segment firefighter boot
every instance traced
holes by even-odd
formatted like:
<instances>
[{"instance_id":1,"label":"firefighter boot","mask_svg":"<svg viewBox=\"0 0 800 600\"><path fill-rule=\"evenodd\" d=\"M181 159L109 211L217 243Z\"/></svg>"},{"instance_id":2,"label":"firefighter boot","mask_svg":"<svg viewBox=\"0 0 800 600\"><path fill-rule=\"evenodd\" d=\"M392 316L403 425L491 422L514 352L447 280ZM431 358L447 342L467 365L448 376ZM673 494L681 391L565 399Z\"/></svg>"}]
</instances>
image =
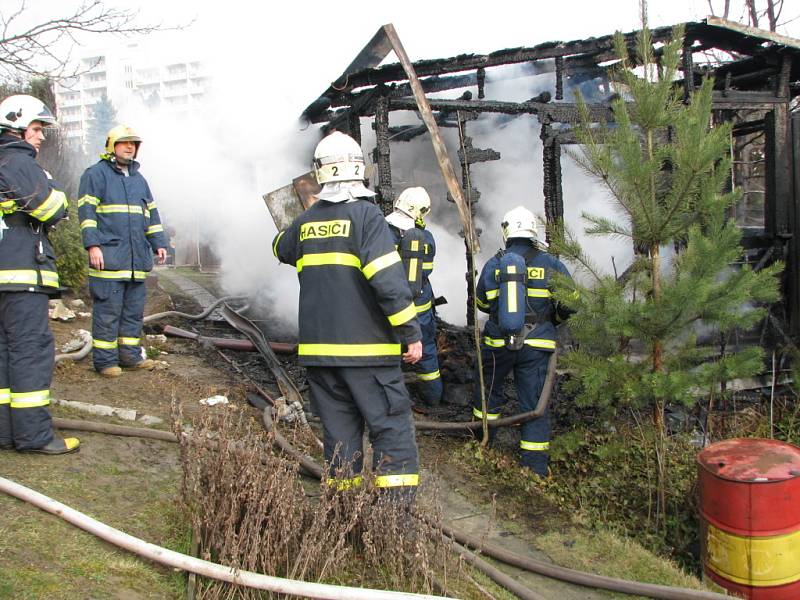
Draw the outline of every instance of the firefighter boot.
<instances>
[{"instance_id":1,"label":"firefighter boot","mask_svg":"<svg viewBox=\"0 0 800 600\"><path fill-rule=\"evenodd\" d=\"M155 368L156 364L154 360L148 358L141 361L135 364L131 365L123 364L123 368L133 370L151 370Z\"/></svg>"},{"instance_id":2,"label":"firefighter boot","mask_svg":"<svg viewBox=\"0 0 800 600\"><path fill-rule=\"evenodd\" d=\"M99 374L104 377L109 378L115 378L121 376L123 370L118 366L111 366L98 370Z\"/></svg>"},{"instance_id":3,"label":"firefighter boot","mask_svg":"<svg viewBox=\"0 0 800 600\"><path fill-rule=\"evenodd\" d=\"M50 442L41 448L20 450L21 452L32 453L39 453L51 455L55 455L66 454L78 451L80 447L80 442L78 438L64 438L54 437Z\"/></svg>"}]
</instances>

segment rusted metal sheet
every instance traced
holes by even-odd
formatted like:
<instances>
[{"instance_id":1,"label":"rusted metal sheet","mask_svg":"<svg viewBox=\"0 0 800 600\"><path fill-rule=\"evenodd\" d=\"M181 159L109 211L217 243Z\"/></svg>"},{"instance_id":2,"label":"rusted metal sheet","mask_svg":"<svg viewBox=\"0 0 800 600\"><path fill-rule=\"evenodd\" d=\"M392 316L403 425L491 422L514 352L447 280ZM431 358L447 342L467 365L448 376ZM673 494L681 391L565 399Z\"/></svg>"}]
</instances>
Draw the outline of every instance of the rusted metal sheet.
<instances>
[{"instance_id":1,"label":"rusted metal sheet","mask_svg":"<svg viewBox=\"0 0 800 600\"><path fill-rule=\"evenodd\" d=\"M296 217L316 201L315 194L319 192L320 188L313 173L309 172L294 179L292 183L265 194L263 198L279 232L288 227Z\"/></svg>"}]
</instances>

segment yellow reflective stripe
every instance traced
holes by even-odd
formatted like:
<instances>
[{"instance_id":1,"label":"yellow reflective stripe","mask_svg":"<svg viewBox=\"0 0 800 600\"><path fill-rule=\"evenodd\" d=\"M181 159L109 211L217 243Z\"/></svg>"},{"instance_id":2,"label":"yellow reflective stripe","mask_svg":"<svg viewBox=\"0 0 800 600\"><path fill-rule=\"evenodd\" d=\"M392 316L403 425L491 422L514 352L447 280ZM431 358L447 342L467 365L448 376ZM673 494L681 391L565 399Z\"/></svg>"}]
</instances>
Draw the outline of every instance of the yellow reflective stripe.
<instances>
[{"instance_id":1,"label":"yellow reflective stripe","mask_svg":"<svg viewBox=\"0 0 800 600\"><path fill-rule=\"evenodd\" d=\"M38 391L19 393L11 392L10 404L11 408L34 408L49 405L50 401L49 390L40 390Z\"/></svg>"},{"instance_id":2,"label":"yellow reflective stripe","mask_svg":"<svg viewBox=\"0 0 800 600\"><path fill-rule=\"evenodd\" d=\"M488 300L497 299L499 296L499 289L489 289L491 290L486 290L486 297Z\"/></svg>"},{"instance_id":3,"label":"yellow reflective stripe","mask_svg":"<svg viewBox=\"0 0 800 600\"><path fill-rule=\"evenodd\" d=\"M100 203L100 199L96 197L89 195L85 195L78 200L78 208L86 204L90 204L96 206Z\"/></svg>"},{"instance_id":4,"label":"yellow reflective stripe","mask_svg":"<svg viewBox=\"0 0 800 600\"><path fill-rule=\"evenodd\" d=\"M11 395L10 388L3 388L5 389L0 389L0 405L7 404L9 404Z\"/></svg>"},{"instance_id":5,"label":"yellow reflective stripe","mask_svg":"<svg viewBox=\"0 0 800 600\"><path fill-rule=\"evenodd\" d=\"M362 270L365 277L369 280L379 271L401 261L400 256L397 251L392 251L368 263Z\"/></svg>"},{"instance_id":6,"label":"yellow reflective stripe","mask_svg":"<svg viewBox=\"0 0 800 600\"><path fill-rule=\"evenodd\" d=\"M476 302L479 307L485 308L489 308L490 305L488 303L484 302L478 298L476 298Z\"/></svg>"},{"instance_id":7,"label":"yellow reflective stripe","mask_svg":"<svg viewBox=\"0 0 800 600\"><path fill-rule=\"evenodd\" d=\"M117 340L111 341L106 341L97 339L93 339L92 344L94 348L103 349L113 349L118 348L118 344Z\"/></svg>"},{"instance_id":8,"label":"yellow reflective stripe","mask_svg":"<svg viewBox=\"0 0 800 600\"><path fill-rule=\"evenodd\" d=\"M53 189L43 203L38 208L31 210L30 215L40 221L46 221L54 215L59 208L66 207L67 203L66 195L59 190Z\"/></svg>"},{"instance_id":9,"label":"yellow reflective stripe","mask_svg":"<svg viewBox=\"0 0 800 600\"><path fill-rule=\"evenodd\" d=\"M144 214L143 207L138 205L118 204L106 204L97 206L96 211L98 213L121 213Z\"/></svg>"},{"instance_id":10,"label":"yellow reflective stripe","mask_svg":"<svg viewBox=\"0 0 800 600\"><path fill-rule=\"evenodd\" d=\"M97 223L96 220L88 219L81 221L80 225L80 229L82 230L89 227L97 227Z\"/></svg>"},{"instance_id":11,"label":"yellow reflective stripe","mask_svg":"<svg viewBox=\"0 0 800 600\"><path fill-rule=\"evenodd\" d=\"M551 340L536 338L525 339L524 344L535 348L548 349L554 350L556 347L556 342L553 340Z\"/></svg>"},{"instance_id":12,"label":"yellow reflective stripe","mask_svg":"<svg viewBox=\"0 0 800 600\"><path fill-rule=\"evenodd\" d=\"M7 199L7 200L0 201L0 209L6 211L11 209L15 209L16 205L15 200L11 199Z\"/></svg>"},{"instance_id":13,"label":"yellow reflective stripe","mask_svg":"<svg viewBox=\"0 0 800 600\"><path fill-rule=\"evenodd\" d=\"M409 273L408 280L412 282L416 281L417 271L417 267L418 259L414 258L409 261Z\"/></svg>"},{"instance_id":14,"label":"yellow reflective stripe","mask_svg":"<svg viewBox=\"0 0 800 600\"><path fill-rule=\"evenodd\" d=\"M473 416L479 419L483 419L483 412L479 409L473 407ZM501 414L499 413L487 413L487 420L496 420L500 418Z\"/></svg>"},{"instance_id":15,"label":"yellow reflective stripe","mask_svg":"<svg viewBox=\"0 0 800 600\"><path fill-rule=\"evenodd\" d=\"M329 356L352 357L400 355L400 344L304 344L300 343L298 347L298 356Z\"/></svg>"},{"instance_id":16,"label":"yellow reflective stripe","mask_svg":"<svg viewBox=\"0 0 800 600\"><path fill-rule=\"evenodd\" d=\"M100 270L89 268L89 276L104 279L131 279L142 280L147 278L147 272L143 271L139 271L121 270L117 271L107 270Z\"/></svg>"},{"instance_id":17,"label":"yellow reflective stripe","mask_svg":"<svg viewBox=\"0 0 800 600\"><path fill-rule=\"evenodd\" d=\"M544 298L550 298L551 294L550 290L546 289L532 288L527 288L527 297Z\"/></svg>"},{"instance_id":18,"label":"yellow reflective stripe","mask_svg":"<svg viewBox=\"0 0 800 600\"><path fill-rule=\"evenodd\" d=\"M151 202L147 204L147 209L151 211L156 208L156 202L154 201Z\"/></svg>"},{"instance_id":19,"label":"yellow reflective stripe","mask_svg":"<svg viewBox=\"0 0 800 600\"><path fill-rule=\"evenodd\" d=\"M436 371L428 373L418 373L417 378L421 381L432 381L440 378L440 371L436 369Z\"/></svg>"},{"instance_id":20,"label":"yellow reflective stripe","mask_svg":"<svg viewBox=\"0 0 800 600\"><path fill-rule=\"evenodd\" d=\"M135 346L140 344L140 338L136 337L118 337L118 344L123 345Z\"/></svg>"},{"instance_id":21,"label":"yellow reflective stripe","mask_svg":"<svg viewBox=\"0 0 800 600\"><path fill-rule=\"evenodd\" d=\"M0 270L0 284L14 284L37 285L38 281L37 272L36 270Z\"/></svg>"},{"instance_id":22,"label":"yellow reflective stripe","mask_svg":"<svg viewBox=\"0 0 800 600\"><path fill-rule=\"evenodd\" d=\"M487 336L484 336L483 341L484 344L491 347L501 347L505 345L505 340L503 339L491 338Z\"/></svg>"},{"instance_id":23,"label":"yellow reflective stripe","mask_svg":"<svg viewBox=\"0 0 800 600\"><path fill-rule=\"evenodd\" d=\"M412 301L407 307L396 313L388 316L388 320L392 326L398 326L403 324L416 317L416 311L415 306Z\"/></svg>"},{"instance_id":24,"label":"yellow reflective stripe","mask_svg":"<svg viewBox=\"0 0 800 600\"><path fill-rule=\"evenodd\" d=\"M783 585L800 581L800 531L775 536L755 537L738 536L721 530L707 522L706 543L708 568L724 578L743 585L758 587Z\"/></svg>"},{"instance_id":25,"label":"yellow reflective stripe","mask_svg":"<svg viewBox=\"0 0 800 600\"><path fill-rule=\"evenodd\" d=\"M361 475L349 479L327 478L327 485L339 491L343 491L359 487L362 485L363 479Z\"/></svg>"},{"instance_id":26,"label":"yellow reflective stripe","mask_svg":"<svg viewBox=\"0 0 800 600\"><path fill-rule=\"evenodd\" d=\"M423 262L422 265L423 270L429 271L434 269L434 262Z\"/></svg>"},{"instance_id":27,"label":"yellow reflective stripe","mask_svg":"<svg viewBox=\"0 0 800 600\"><path fill-rule=\"evenodd\" d=\"M48 287L59 287L59 277L57 272L53 271L48 271L42 270L40 272L42 280L42 285Z\"/></svg>"},{"instance_id":28,"label":"yellow reflective stripe","mask_svg":"<svg viewBox=\"0 0 800 600\"><path fill-rule=\"evenodd\" d=\"M339 265L353 267L360 269L361 263L358 257L349 253L335 252L324 253L308 254L297 260L296 264L297 272L300 273L304 267L312 266Z\"/></svg>"},{"instance_id":29,"label":"yellow reflective stripe","mask_svg":"<svg viewBox=\"0 0 800 600\"><path fill-rule=\"evenodd\" d=\"M520 443L520 447L522 450L535 451L545 451L549 450L550 442L533 442L521 440Z\"/></svg>"},{"instance_id":30,"label":"yellow reflective stripe","mask_svg":"<svg viewBox=\"0 0 800 600\"><path fill-rule=\"evenodd\" d=\"M277 251L277 247L280 240L285 233L285 230L281 230L278 234L275 239L272 246L273 253L276 258L278 256Z\"/></svg>"},{"instance_id":31,"label":"yellow reflective stripe","mask_svg":"<svg viewBox=\"0 0 800 600\"><path fill-rule=\"evenodd\" d=\"M508 298L507 299L507 311L511 313L518 312L517 301L517 294L516 289L517 285L517 281L506 281ZM507 265L507 274L516 274L516 265Z\"/></svg>"},{"instance_id":32,"label":"yellow reflective stripe","mask_svg":"<svg viewBox=\"0 0 800 600\"><path fill-rule=\"evenodd\" d=\"M419 474L399 474L397 475L383 475L375 477L375 486L379 488L397 487L404 486L418 486L419 482Z\"/></svg>"},{"instance_id":33,"label":"yellow reflective stripe","mask_svg":"<svg viewBox=\"0 0 800 600\"><path fill-rule=\"evenodd\" d=\"M144 216L148 219L150 218L150 211L145 208L144 212Z\"/></svg>"},{"instance_id":34,"label":"yellow reflective stripe","mask_svg":"<svg viewBox=\"0 0 800 600\"><path fill-rule=\"evenodd\" d=\"M415 305L416 307L416 312L418 313L422 313L432 308L432 301L428 301L427 303L420 305Z\"/></svg>"},{"instance_id":35,"label":"yellow reflective stripe","mask_svg":"<svg viewBox=\"0 0 800 600\"><path fill-rule=\"evenodd\" d=\"M153 233L163 232L163 226L159 224L155 224L157 225L152 225L148 227L146 231L146 235L150 235L155 234Z\"/></svg>"}]
</instances>

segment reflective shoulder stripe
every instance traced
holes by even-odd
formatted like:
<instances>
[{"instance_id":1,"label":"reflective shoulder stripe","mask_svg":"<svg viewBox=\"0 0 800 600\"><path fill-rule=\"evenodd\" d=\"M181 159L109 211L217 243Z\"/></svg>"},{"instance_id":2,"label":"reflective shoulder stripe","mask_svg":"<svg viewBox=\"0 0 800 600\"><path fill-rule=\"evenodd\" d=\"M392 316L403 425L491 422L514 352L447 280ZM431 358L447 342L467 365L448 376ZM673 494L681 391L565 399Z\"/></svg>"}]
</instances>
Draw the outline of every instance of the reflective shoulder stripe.
<instances>
[{"instance_id":1,"label":"reflective shoulder stripe","mask_svg":"<svg viewBox=\"0 0 800 600\"><path fill-rule=\"evenodd\" d=\"M33 285L37 285L38 281L37 272L36 270L0 270L0 284L12 284Z\"/></svg>"},{"instance_id":2,"label":"reflective shoulder stripe","mask_svg":"<svg viewBox=\"0 0 800 600\"><path fill-rule=\"evenodd\" d=\"M391 326L398 326L403 324L416 317L416 310L415 305L412 303L402 310L392 315L387 316Z\"/></svg>"},{"instance_id":3,"label":"reflective shoulder stripe","mask_svg":"<svg viewBox=\"0 0 800 600\"><path fill-rule=\"evenodd\" d=\"M423 381L433 381L440 378L440 370L435 371L430 373L419 373L417 376L418 380Z\"/></svg>"},{"instance_id":4,"label":"reflective shoulder stripe","mask_svg":"<svg viewBox=\"0 0 800 600\"><path fill-rule=\"evenodd\" d=\"M30 211L30 216L41 221L46 221L52 217L57 211L59 209L67 206L67 199L65 193L54 188L43 203L37 208Z\"/></svg>"},{"instance_id":5,"label":"reflective shoulder stripe","mask_svg":"<svg viewBox=\"0 0 800 600\"><path fill-rule=\"evenodd\" d=\"M479 419L483 419L483 412L479 409L473 407L473 416ZM487 413L487 420L496 420L500 418L501 414L499 413Z\"/></svg>"},{"instance_id":6,"label":"reflective shoulder stripe","mask_svg":"<svg viewBox=\"0 0 800 600\"><path fill-rule=\"evenodd\" d=\"M535 348L548 349L554 350L556 347L556 341L552 340L536 338L529 338L524 341L524 344Z\"/></svg>"},{"instance_id":7,"label":"reflective shoulder stripe","mask_svg":"<svg viewBox=\"0 0 800 600\"><path fill-rule=\"evenodd\" d=\"M488 289L490 290L486 290L486 296L487 300L497 299L499 296L499 289Z\"/></svg>"},{"instance_id":8,"label":"reflective shoulder stripe","mask_svg":"<svg viewBox=\"0 0 800 600\"><path fill-rule=\"evenodd\" d=\"M369 280L379 271L401 261L398 251L392 251L368 263L362 270L365 277Z\"/></svg>"},{"instance_id":9,"label":"reflective shoulder stripe","mask_svg":"<svg viewBox=\"0 0 800 600\"><path fill-rule=\"evenodd\" d=\"M277 258L278 254L277 253L277 248L280 241L285 232L285 230L281 230L277 235L273 243L272 248L274 256Z\"/></svg>"},{"instance_id":10,"label":"reflective shoulder stripe","mask_svg":"<svg viewBox=\"0 0 800 600\"><path fill-rule=\"evenodd\" d=\"M533 288L527 288L527 296L537 298L550 298L552 294L549 289Z\"/></svg>"},{"instance_id":11,"label":"reflective shoulder stripe","mask_svg":"<svg viewBox=\"0 0 800 600\"><path fill-rule=\"evenodd\" d=\"M152 235L159 232L163 232L163 226L159 224L155 224L157 225L152 225L148 227L146 231L146 235Z\"/></svg>"},{"instance_id":12,"label":"reflective shoulder stripe","mask_svg":"<svg viewBox=\"0 0 800 600\"><path fill-rule=\"evenodd\" d=\"M100 203L100 199L96 197L89 195L85 195L78 200L78 206L80 207L84 205L84 204L88 204L96 206Z\"/></svg>"},{"instance_id":13,"label":"reflective shoulder stripe","mask_svg":"<svg viewBox=\"0 0 800 600\"><path fill-rule=\"evenodd\" d=\"M423 270L429 271L434 269L434 262L423 262L422 265Z\"/></svg>"},{"instance_id":14,"label":"reflective shoulder stripe","mask_svg":"<svg viewBox=\"0 0 800 600\"><path fill-rule=\"evenodd\" d=\"M416 305L416 312L418 313L422 313L427 311L431 309L432 307L432 301L428 301L428 302L421 305Z\"/></svg>"},{"instance_id":15,"label":"reflective shoulder stripe","mask_svg":"<svg viewBox=\"0 0 800 600\"><path fill-rule=\"evenodd\" d=\"M40 390L31 392L19 393L11 392L10 405L12 409L19 409L40 407L45 406L50 404L50 395L49 390Z\"/></svg>"},{"instance_id":16,"label":"reflective shoulder stripe","mask_svg":"<svg viewBox=\"0 0 800 600\"><path fill-rule=\"evenodd\" d=\"M361 263L358 257L349 253L335 252L328 253L306 254L297 260L296 267L299 274L305 267L312 266L339 265L352 267L360 269Z\"/></svg>"},{"instance_id":17,"label":"reflective shoulder stripe","mask_svg":"<svg viewBox=\"0 0 800 600\"><path fill-rule=\"evenodd\" d=\"M151 211L157 207L155 200L151 202L147 204L147 209Z\"/></svg>"},{"instance_id":18,"label":"reflective shoulder stripe","mask_svg":"<svg viewBox=\"0 0 800 600\"><path fill-rule=\"evenodd\" d=\"M383 475L375 477L375 487L379 488L383 488L407 486L418 486L419 482L419 474L397 474L395 475Z\"/></svg>"},{"instance_id":19,"label":"reflective shoulder stripe","mask_svg":"<svg viewBox=\"0 0 800 600\"><path fill-rule=\"evenodd\" d=\"M490 347L501 347L505 345L505 340L497 338L492 338L488 336L484 336L483 341L484 344Z\"/></svg>"},{"instance_id":20,"label":"reflective shoulder stripe","mask_svg":"<svg viewBox=\"0 0 800 600\"><path fill-rule=\"evenodd\" d=\"M348 357L389 356L394 356L399 355L401 349L400 344L304 344L300 343L298 347L298 356L325 356Z\"/></svg>"},{"instance_id":21,"label":"reflective shoulder stripe","mask_svg":"<svg viewBox=\"0 0 800 600\"><path fill-rule=\"evenodd\" d=\"M326 482L328 486L338 491L342 491L362 487L363 479L361 475L355 477L346 479L332 478L328 478Z\"/></svg>"},{"instance_id":22,"label":"reflective shoulder stripe","mask_svg":"<svg viewBox=\"0 0 800 600\"><path fill-rule=\"evenodd\" d=\"M520 442L520 449L524 450L533 451L548 451L550 446L549 442L533 442L522 440Z\"/></svg>"},{"instance_id":23,"label":"reflective shoulder stripe","mask_svg":"<svg viewBox=\"0 0 800 600\"><path fill-rule=\"evenodd\" d=\"M80 229L82 230L89 227L97 227L97 220L87 219L80 222Z\"/></svg>"},{"instance_id":24,"label":"reflective shoulder stripe","mask_svg":"<svg viewBox=\"0 0 800 600\"><path fill-rule=\"evenodd\" d=\"M116 340L110 341L106 341L97 339L93 339L92 345L96 348L101 349L113 349L118 348L118 341Z\"/></svg>"}]
</instances>

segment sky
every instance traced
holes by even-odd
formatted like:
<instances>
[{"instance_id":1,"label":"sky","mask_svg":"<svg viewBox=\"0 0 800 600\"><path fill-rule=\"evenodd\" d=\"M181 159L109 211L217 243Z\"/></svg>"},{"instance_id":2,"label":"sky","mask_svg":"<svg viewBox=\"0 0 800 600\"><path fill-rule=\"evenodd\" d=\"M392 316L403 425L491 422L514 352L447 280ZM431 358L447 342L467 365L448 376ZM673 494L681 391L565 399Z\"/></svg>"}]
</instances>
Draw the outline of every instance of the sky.
<instances>
[{"instance_id":1,"label":"sky","mask_svg":"<svg viewBox=\"0 0 800 600\"><path fill-rule=\"evenodd\" d=\"M118 117L140 131L145 139L139 159L164 216L179 228L196 230L222 254L224 284L230 293L246 292L292 321L296 321L297 280L292 268L277 265L269 245L276 231L260 197L308 170L319 127L302 125L296 117L336 79L382 24L392 23L412 60L478 53L557 40L567 41L639 28L639 0L561 0L552 2L511 0L493 7L490 3L406 0L395 2L256 2L240 0L217 1L107 0L106 5L137 12L139 22L186 26L182 30L153 34L144 39L122 39L111 36L78 38L84 45L76 54L132 42L196 55L207 63L215 82L207 107L183 121L134 107ZM472 128L476 147L500 149L503 159L489 168L479 164L474 169L475 182L490 207L479 266L498 248L500 215L515 204L523 204L542 214L541 149L537 119L503 122L487 117ZM450 303L439 312L451 323L465 323L464 248L453 227L455 207L435 198L429 226L437 239L439 259L432 279L436 293L447 296ZM567 220L577 221L585 202L602 200L602 195L566 155L562 159ZM649 0L650 27L704 18L708 13L708 0ZM427 137L406 145L392 144L392 163L434 158ZM30 6L31 19L61 13L78 2L49 0ZM609 270L612 256L624 263L630 253L626 246L602 245L596 254ZM369 119L361 119L365 154L375 146ZM800 0L786 0L783 18L800 16ZM417 122L412 113L393 113L392 123ZM800 18L779 32L800 37ZM486 86L503 99L515 90ZM3 13L20 3L0 0ZM392 53L386 62L396 62Z\"/></svg>"}]
</instances>

